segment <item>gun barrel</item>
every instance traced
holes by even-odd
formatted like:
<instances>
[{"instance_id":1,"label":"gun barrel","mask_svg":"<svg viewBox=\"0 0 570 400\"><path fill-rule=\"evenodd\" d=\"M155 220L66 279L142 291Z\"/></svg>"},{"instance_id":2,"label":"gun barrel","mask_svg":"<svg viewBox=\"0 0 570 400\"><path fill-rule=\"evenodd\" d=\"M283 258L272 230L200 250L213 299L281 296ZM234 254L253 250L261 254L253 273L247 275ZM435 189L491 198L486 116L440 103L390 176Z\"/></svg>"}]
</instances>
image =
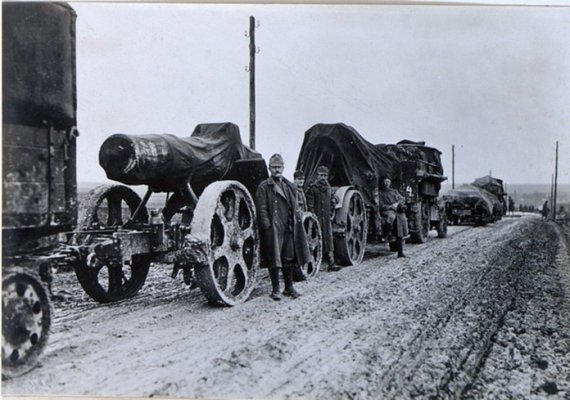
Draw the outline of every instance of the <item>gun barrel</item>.
<instances>
[{"instance_id":1,"label":"gun barrel","mask_svg":"<svg viewBox=\"0 0 570 400\"><path fill-rule=\"evenodd\" d=\"M109 179L132 185L143 184L152 186L157 184L161 186L165 179L180 178L181 171L175 169L175 164L173 155L165 135L152 134L146 135L137 135L115 134L109 137L102 145L99 152L99 163L106 173Z\"/></svg>"}]
</instances>

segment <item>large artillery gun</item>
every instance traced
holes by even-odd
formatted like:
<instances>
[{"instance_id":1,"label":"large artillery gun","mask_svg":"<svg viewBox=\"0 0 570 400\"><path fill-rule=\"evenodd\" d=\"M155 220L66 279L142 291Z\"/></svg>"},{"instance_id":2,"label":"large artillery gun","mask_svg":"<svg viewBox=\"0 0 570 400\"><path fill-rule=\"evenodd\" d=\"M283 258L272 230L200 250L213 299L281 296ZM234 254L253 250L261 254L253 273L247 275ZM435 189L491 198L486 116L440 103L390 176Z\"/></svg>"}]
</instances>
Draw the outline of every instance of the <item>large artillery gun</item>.
<instances>
[{"instance_id":1,"label":"large artillery gun","mask_svg":"<svg viewBox=\"0 0 570 400\"><path fill-rule=\"evenodd\" d=\"M200 288L210 303L231 306L247 301L256 284L260 262L260 248L255 206L253 196L258 186L268 175L265 161L260 155L242 144L238 127L233 123L199 124L189 138L182 138L167 134L134 135L116 134L111 136L100 146L99 161L109 178L130 185L147 185L146 193L142 198L130 187L123 185L101 186L92 192L84 209L84 216L74 237L74 245L79 255L75 271L81 286L97 302L111 302L130 297L137 293L144 283L151 264L172 264L174 277L181 271L186 284ZM318 272L321 254L318 223L312 214L305 214L304 221L313 258L310 264L304 266L306 275L310 278ZM168 193L163 210L148 210L147 205L152 193Z\"/></svg>"},{"instance_id":2,"label":"large artillery gun","mask_svg":"<svg viewBox=\"0 0 570 400\"><path fill-rule=\"evenodd\" d=\"M341 123L334 124L317 124L306 131L298 159L297 167L305 172L307 185L316 177L317 169L320 165L328 166L331 184L337 199L333 221L335 256L340 265L353 265L361 262L365 252L367 240L374 238L384 239L388 236L382 227L385 225L380 215L378 192L381 179L388 177L392 179L393 184L406 199L408 223L412 241L416 243L426 242L430 228L437 229L439 237L445 237L447 232L447 223L443 208L439 206L437 199L442 181L448 179L444 175L439 150L427 146L422 142L402 141L395 145L374 145L362 137L354 128Z\"/></svg>"}]
</instances>

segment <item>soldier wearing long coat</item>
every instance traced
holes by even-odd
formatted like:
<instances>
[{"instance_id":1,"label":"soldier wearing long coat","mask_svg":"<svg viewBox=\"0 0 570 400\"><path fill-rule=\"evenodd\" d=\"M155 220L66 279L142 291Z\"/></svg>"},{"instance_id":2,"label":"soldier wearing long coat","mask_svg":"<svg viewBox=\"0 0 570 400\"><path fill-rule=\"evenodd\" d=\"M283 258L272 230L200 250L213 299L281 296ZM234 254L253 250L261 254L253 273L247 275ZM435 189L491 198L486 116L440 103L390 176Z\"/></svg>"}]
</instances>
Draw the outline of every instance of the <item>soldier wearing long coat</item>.
<instances>
[{"instance_id":1,"label":"soldier wearing long coat","mask_svg":"<svg viewBox=\"0 0 570 400\"><path fill-rule=\"evenodd\" d=\"M334 255L333 231L331 218L334 214L334 207L335 203L332 196L332 190L328 180L328 168L321 166L317 170L318 179L308 187L306 195L308 210L316 215L320 225L322 234L323 253L327 259L328 265L330 271L337 271L341 268L335 265Z\"/></svg>"},{"instance_id":2,"label":"soldier wearing long coat","mask_svg":"<svg viewBox=\"0 0 570 400\"><path fill-rule=\"evenodd\" d=\"M301 170L297 170L294 174L294 183L297 190L297 207L298 211L302 212L306 212L308 210L306 197L304 193L303 188L305 180L304 172Z\"/></svg>"},{"instance_id":3,"label":"soldier wearing long coat","mask_svg":"<svg viewBox=\"0 0 570 400\"><path fill-rule=\"evenodd\" d=\"M391 180L387 178L383 180L383 185L379 191L379 209L382 216L385 220L390 230L387 234L396 236L396 241L398 249L398 257L405 257L403 250L403 238L408 235L408 225L406 216L402 209L405 199L397 190L391 188Z\"/></svg>"},{"instance_id":4,"label":"soldier wearing long coat","mask_svg":"<svg viewBox=\"0 0 570 400\"><path fill-rule=\"evenodd\" d=\"M300 212L296 209L297 203L297 192L294 184L282 177L283 165L283 158L277 154L270 158L269 165L271 176L260 184L256 193L255 200L257 212L258 224L260 230L262 265L268 267L272 286L271 298L278 301L281 297L279 285L279 272L282 268L285 287L283 294L295 298L301 295L293 287L293 271L296 265L310 262L309 250Z\"/></svg>"}]
</instances>

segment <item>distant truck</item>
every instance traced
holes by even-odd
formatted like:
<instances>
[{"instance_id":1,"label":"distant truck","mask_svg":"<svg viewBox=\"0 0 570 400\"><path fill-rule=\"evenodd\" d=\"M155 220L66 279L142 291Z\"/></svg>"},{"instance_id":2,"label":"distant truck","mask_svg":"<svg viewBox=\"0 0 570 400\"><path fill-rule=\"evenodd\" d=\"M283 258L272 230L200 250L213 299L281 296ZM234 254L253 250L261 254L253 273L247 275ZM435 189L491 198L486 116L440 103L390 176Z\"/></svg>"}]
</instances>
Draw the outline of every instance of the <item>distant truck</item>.
<instances>
[{"instance_id":1,"label":"distant truck","mask_svg":"<svg viewBox=\"0 0 570 400\"><path fill-rule=\"evenodd\" d=\"M437 149L425 146L425 142L415 142L404 140L396 144L387 145L383 144L374 145L363 138L354 128L342 123L318 124L306 131L296 167L305 171L307 185L315 179L317 168L322 165L329 167L330 182L334 189L337 202L333 223L335 250L335 258L340 265L351 265L360 263L364 255L368 237L388 237L383 231L379 208L378 191L382 178L390 177L394 185L406 199L407 213L411 238L414 243L426 242L430 228L436 228L440 237L445 237L447 232L447 223L444 209L439 206L437 201L442 181L446 180L440 158L441 152Z\"/></svg>"},{"instance_id":2,"label":"distant truck","mask_svg":"<svg viewBox=\"0 0 570 400\"><path fill-rule=\"evenodd\" d=\"M470 185L463 185L456 189L450 191L445 195L441 197L446 211L448 221L455 225L462 224L485 225L500 220L507 210L503 180L489 176L478 178Z\"/></svg>"}]
</instances>

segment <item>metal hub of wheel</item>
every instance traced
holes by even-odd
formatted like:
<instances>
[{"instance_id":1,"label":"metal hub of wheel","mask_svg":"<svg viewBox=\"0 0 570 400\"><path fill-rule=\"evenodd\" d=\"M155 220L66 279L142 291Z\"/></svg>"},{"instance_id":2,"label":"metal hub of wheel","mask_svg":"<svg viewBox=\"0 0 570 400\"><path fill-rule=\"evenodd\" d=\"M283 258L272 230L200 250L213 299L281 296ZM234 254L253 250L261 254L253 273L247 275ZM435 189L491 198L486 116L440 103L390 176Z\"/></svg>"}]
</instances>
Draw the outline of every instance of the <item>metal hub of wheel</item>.
<instances>
[{"instance_id":1,"label":"metal hub of wheel","mask_svg":"<svg viewBox=\"0 0 570 400\"><path fill-rule=\"evenodd\" d=\"M129 261L119 260L101 260L91 253L85 262L75 268L76 275L82 287L88 295L98 302L112 302L134 296L144 284L151 264L144 255L134 256ZM79 231L85 231L117 227L121 226L129 220L139 204L141 200L137 193L125 186L119 185L103 185L91 191L82 207L84 215L79 227ZM74 236L75 243L86 245L93 244L95 240L108 240L112 235L97 234L97 238L87 233L81 233ZM148 218L148 213L145 206L140 211L134 222L146 222Z\"/></svg>"},{"instance_id":2,"label":"metal hub of wheel","mask_svg":"<svg viewBox=\"0 0 570 400\"><path fill-rule=\"evenodd\" d=\"M259 251L259 243L254 202L247 190L241 183L234 181L221 181L213 183L206 188L200 197L194 213L194 218L191 225L191 236L207 244L208 251L207 258L207 265L197 266L195 270L199 286L210 303L231 306L244 302L249 296L255 286L260 262Z\"/></svg>"},{"instance_id":3,"label":"metal hub of wheel","mask_svg":"<svg viewBox=\"0 0 570 400\"><path fill-rule=\"evenodd\" d=\"M322 259L322 235L319 223L317 218L313 213L305 212L302 217L303 225L306 234L311 260L307 263L300 266L301 272L304 276L301 278L308 279L313 278L319 271Z\"/></svg>"},{"instance_id":4,"label":"metal hub of wheel","mask_svg":"<svg viewBox=\"0 0 570 400\"><path fill-rule=\"evenodd\" d=\"M2 286L3 290L2 295L2 375L6 377L16 376L28 370L43 350L47 342L49 334L51 310L48 296L40 282L30 275L22 273L17 273L4 277Z\"/></svg>"},{"instance_id":5,"label":"metal hub of wheel","mask_svg":"<svg viewBox=\"0 0 570 400\"><path fill-rule=\"evenodd\" d=\"M335 238L335 253L341 265L353 265L358 264L362 261L365 251L367 236L367 219L366 210L362 196L357 190L349 190L344 197L342 208L337 211L338 216L335 216L335 222L339 222L344 223L346 229L344 236Z\"/></svg>"}]
</instances>

